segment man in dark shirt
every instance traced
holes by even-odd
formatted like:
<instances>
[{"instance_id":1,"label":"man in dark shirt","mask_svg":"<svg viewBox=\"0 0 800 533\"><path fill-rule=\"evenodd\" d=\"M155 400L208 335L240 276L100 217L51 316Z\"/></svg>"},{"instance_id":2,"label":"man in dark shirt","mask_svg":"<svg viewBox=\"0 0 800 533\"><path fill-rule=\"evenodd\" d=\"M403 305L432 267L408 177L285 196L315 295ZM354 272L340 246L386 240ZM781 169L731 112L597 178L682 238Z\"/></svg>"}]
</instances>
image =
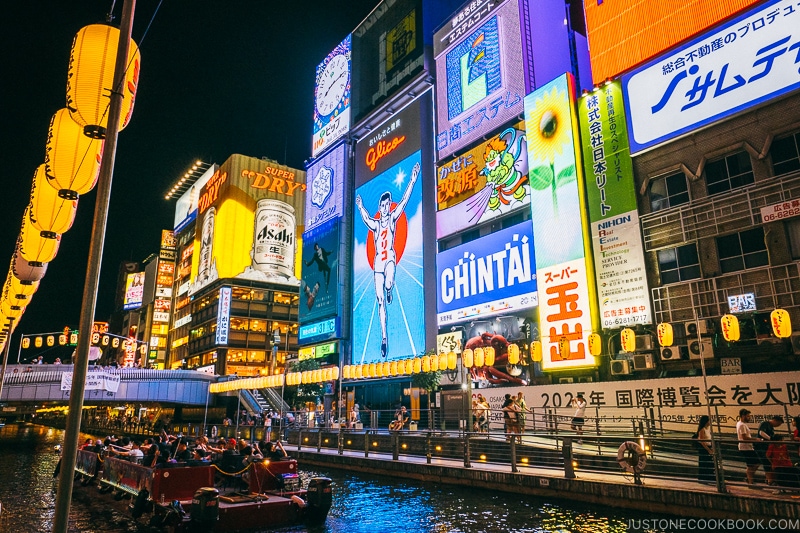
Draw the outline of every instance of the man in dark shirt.
<instances>
[{"instance_id":1,"label":"man in dark shirt","mask_svg":"<svg viewBox=\"0 0 800 533\"><path fill-rule=\"evenodd\" d=\"M769 486L775 484L775 474L772 469L770 461L766 454L769 444L775 435L775 428L783 425L783 419L780 415L776 415L761 423L758 429L758 436L763 442L755 442L755 449L764 468L766 481Z\"/></svg>"}]
</instances>

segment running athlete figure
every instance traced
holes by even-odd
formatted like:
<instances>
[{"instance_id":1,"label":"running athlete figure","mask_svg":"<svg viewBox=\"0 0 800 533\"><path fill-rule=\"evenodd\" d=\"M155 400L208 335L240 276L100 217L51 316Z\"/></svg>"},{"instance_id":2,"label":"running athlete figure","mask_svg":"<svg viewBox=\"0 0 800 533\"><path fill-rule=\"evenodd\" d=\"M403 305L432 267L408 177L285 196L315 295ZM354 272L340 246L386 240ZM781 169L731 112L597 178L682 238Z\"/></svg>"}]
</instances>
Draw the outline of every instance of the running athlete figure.
<instances>
[{"instance_id":1,"label":"running athlete figure","mask_svg":"<svg viewBox=\"0 0 800 533\"><path fill-rule=\"evenodd\" d=\"M387 191L381 195L379 202L379 212L376 218L372 218L364 206L360 194L356 199L356 203L364 223L373 233L375 256L373 264L374 280L382 335L381 348L381 356L385 358L388 351L387 326L387 312L386 305L392 303L392 291L395 281L396 258L395 249L395 240L396 223L402 215L409 200L420 170L420 165L418 162L413 168L411 177L400 201L390 212L392 201L391 193Z\"/></svg>"}]
</instances>

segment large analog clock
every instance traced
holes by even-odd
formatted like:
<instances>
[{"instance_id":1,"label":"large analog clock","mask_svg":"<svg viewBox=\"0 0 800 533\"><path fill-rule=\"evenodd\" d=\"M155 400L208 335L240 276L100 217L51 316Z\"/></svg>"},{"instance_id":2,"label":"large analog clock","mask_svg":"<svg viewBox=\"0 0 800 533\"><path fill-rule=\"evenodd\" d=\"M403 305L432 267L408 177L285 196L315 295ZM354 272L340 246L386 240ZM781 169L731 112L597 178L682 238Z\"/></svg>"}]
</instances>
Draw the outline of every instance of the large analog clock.
<instances>
[{"instance_id":1,"label":"large analog clock","mask_svg":"<svg viewBox=\"0 0 800 533\"><path fill-rule=\"evenodd\" d=\"M345 54L338 54L333 56L326 66L320 79L317 86L316 99L316 107L320 116L328 116L335 110L344 97L349 81L349 63Z\"/></svg>"}]
</instances>

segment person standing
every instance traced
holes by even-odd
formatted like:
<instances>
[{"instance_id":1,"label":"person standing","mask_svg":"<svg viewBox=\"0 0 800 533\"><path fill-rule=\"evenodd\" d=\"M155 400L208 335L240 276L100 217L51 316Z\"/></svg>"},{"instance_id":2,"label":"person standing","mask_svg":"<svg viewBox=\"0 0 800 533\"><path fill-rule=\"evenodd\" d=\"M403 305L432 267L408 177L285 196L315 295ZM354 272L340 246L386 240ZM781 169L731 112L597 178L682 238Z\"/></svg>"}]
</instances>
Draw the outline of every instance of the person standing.
<instances>
[{"instance_id":1,"label":"person standing","mask_svg":"<svg viewBox=\"0 0 800 533\"><path fill-rule=\"evenodd\" d=\"M572 403L576 410L571 422L571 429L577 433L578 437L577 444L582 444L582 429L585 422L585 412L587 403L582 394L580 393L573 398Z\"/></svg>"},{"instance_id":2,"label":"person standing","mask_svg":"<svg viewBox=\"0 0 800 533\"><path fill-rule=\"evenodd\" d=\"M518 426L517 422L518 418L518 408L514 400L510 394L506 394L502 408L504 418L506 434L507 434L506 441L510 443L516 438L514 434L518 434Z\"/></svg>"},{"instance_id":3,"label":"person standing","mask_svg":"<svg viewBox=\"0 0 800 533\"><path fill-rule=\"evenodd\" d=\"M752 436L749 428L747 424L751 419L749 410L742 408L739 412L739 420L736 425L737 438L738 442L738 449L746 464L746 477L748 485L755 485L754 476L761 462L753 446L753 441L759 440Z\"/></svg>"},{"instance_id":4,"label":"person standing","mask_svg":"<svg viewBox=\"0 0 800 533\"><path fill-rule=\"evenodd\" d=\"M526 413L531 411L528 407L522 391L519 391L515 402L518 408L517 418L518 430L520 434L518 438L518 443L521 443L521 436L525 433L526 417Z\"/></svg>"},{"instance_id":5,"label":"person standing","mask_svg":"<svg viewBox=\"0 0 800 533\"><path fill-rule=\"evenodd\" d=\"M767 456L767 452L769 443L775 436L775 428L781 426L784 422L782 416L776 415L760 424L758 430L758 438L762 441L755 444L755 449L764 468L765 472L765 478L768 485L775 485L775 477L770 460Z\"/></svg>"},{"instance_id":6,"label":"person standing","mask_svg":"<svg viewBox=\"0 0 800 533\"><path fill-rule=\"evenodd\" d=\"M488 402L482 394L478 394L478 399L477 397L479 413L478 414L479 431L488 434L491 411L491 407Z\"/></svg>"},{"instance_id":7,"label":"person standing","mask_svg":"<svg viewBox=\"0 0 800 533\"><path fill-rule=\"evenodd\" d=\"M711 445L711 431L710 429L711 423L709 415L703 415L699 418L697 429L693 437L695 441L698 454L698 481L702 483L711 483L715 482L715 478L713 460L713 451Z\"/></svg>"}]
</instances>

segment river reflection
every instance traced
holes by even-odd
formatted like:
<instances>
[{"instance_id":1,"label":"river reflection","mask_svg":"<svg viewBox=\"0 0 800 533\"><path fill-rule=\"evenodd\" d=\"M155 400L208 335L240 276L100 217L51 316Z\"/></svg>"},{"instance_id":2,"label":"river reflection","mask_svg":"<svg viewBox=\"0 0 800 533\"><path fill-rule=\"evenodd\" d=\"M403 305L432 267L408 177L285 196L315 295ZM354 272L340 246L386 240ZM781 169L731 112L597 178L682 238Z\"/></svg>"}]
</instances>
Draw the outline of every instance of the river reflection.
<instances>
[{"instance_id":1,"label":"river reflection","mask_svg":"<svg viewBox=\"0 0 800 533\"><path fill-rule=\"evenodd\" d=\"M334 505L325 526L310 529L294 528L279 531L302 533L433 533L456 532L472 533L541 532L606 533L627 532L628 520L644 518L638 513L586 506L571 502L548 502L540 498L480 489L471 489L329 470L303 472L305 478L320 475L330 477L334 483ZM0 516L0 531L12 533L38 533L52 530L57 483L53 476L58 457L53 448L63 440L63 431L38 426L9 425L0 430L0 499L3 506ZM147 529L137 525L129 516L103 507L102 503L92 504L91 498L73 498L70 519L70 533L139 533Z\"/></svg>"}]
</instances>

